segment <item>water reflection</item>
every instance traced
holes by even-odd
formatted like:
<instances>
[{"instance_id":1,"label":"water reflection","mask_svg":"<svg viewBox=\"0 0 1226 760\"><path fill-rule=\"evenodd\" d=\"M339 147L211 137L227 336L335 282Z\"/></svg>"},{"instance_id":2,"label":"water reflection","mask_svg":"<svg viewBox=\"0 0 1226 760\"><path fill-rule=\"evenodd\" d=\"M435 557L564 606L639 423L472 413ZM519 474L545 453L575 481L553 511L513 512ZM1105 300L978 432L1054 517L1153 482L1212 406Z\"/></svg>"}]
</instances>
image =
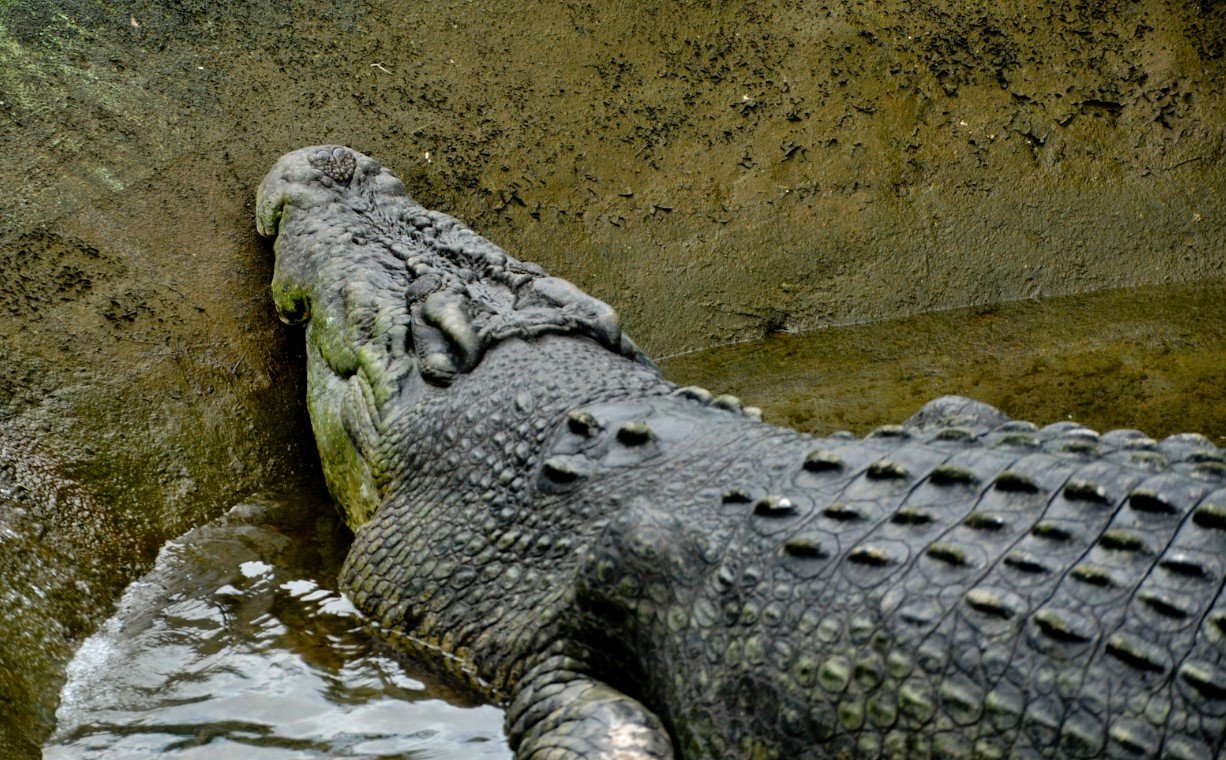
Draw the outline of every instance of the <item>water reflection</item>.
<instances>
[{"instance_id":1,"label":"water reflection","mask_svg":"<svg viewBox=\"0 0 1226 760\"><path fill-rule=\"evenodd\" d=\"M220 520L190 532L162 549L153 571L127 589L114 615L84 644L70 666L57 717L59 726L43 754L47 759L108 757L247 758L386 757L409 758L510 758L501 730L502 712L403 663L367 633L352 605L335 591L334 578L345 547L333 520L316 517L319 505L304 493L242 503Z\"/></svg>"}]
</instances>

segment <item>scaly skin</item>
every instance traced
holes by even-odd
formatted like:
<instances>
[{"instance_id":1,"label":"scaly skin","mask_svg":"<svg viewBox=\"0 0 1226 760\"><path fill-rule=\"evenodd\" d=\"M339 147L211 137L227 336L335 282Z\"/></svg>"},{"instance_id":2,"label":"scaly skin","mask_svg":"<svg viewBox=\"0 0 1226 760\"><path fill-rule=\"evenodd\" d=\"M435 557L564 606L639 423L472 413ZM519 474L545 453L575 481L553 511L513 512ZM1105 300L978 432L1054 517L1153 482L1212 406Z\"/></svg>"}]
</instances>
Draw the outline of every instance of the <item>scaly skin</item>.
<instances>
[{"instance_id":1,"label":"scaly skin","mask_svg":"<svg viewBox=\"0 0 1226 760\"><path fill-rule=\"evenodd\" d=\"M508 702L507 731L519 757L890 757L1218 756L1226 729L1226 495L1222 452L1200 436L1182 435L1157 443L1132 430L1098 434L1065 422L1039 429L969 400L939 399L906 423L867 436L818 439L763 424L734 399L674 387L621 333L611 308L531 265L518 262L450 217L420 208L391 173L356 151L325 145L282 156L260 187L256 219L261 234L277 235L274 298L284 320L306 324L310 410L327 480L356 535L341 581L355 603L404 646L435 650Z\"/></svg>"}]
</instances>

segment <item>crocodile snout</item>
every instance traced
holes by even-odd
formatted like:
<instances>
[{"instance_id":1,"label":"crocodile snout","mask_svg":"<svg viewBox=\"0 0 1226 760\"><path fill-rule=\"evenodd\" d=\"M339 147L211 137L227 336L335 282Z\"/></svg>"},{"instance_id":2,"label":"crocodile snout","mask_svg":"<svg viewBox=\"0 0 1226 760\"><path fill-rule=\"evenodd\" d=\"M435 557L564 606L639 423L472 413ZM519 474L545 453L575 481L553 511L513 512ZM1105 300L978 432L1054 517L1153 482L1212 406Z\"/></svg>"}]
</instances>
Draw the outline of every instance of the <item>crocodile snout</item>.
<instances>
[{"instance_id":1,"label":"crocodile snout","mask_svg":"<svg viewBox=\"0 0 1226 760\"><path fill-rule=\"evenodd\" d=\"M381 168L371 160L344 146L325 145L306 147L283 155L266 175L257 191L256 210L256 224L258 233L265 237L276 237L287 204L304 209L328 202L336 197L337 191L347 189L357 175L361 159L373 165L376 172Z\"/></svg>"}]
</instances>

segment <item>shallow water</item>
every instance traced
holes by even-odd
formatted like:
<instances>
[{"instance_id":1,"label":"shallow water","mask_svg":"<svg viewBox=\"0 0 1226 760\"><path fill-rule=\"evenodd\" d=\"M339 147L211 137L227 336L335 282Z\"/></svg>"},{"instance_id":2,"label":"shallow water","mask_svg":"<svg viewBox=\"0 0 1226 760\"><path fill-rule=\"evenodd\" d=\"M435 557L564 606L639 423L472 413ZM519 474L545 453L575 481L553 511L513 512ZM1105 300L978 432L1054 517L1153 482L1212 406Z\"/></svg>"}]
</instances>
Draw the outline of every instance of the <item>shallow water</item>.
<instances>
[{"instance_id":1,"label":"shallow water","mask_svg":"<svg viewBox=\"0 0 1226 760\"><path fill-rule=\"evenodd\" d=\"M329 503L305 489L245 501L220 520L188 533L163 548L153 571L127 590L116 613L81 649L70 668L47 758L162 757L291 758L352 757L458 758L511 757L501 731L502 713L468 692L395 657L363 628L358 614L336 591L335 578L348 544ZM736 394L764 408L768 421L821 433L846 427L860 433L910 415L924 402L943 393L963 393L995 404L1012 415L1044 423L1071 416L1096 428L1137 427L1156 437L1191 428L1226 443L1226 284L1220 283L1134 290L944 313L798 336L782 335L663 361L669 378Z\"/></svg>"},{"instance_id":2,"label":"shallow water","mask_svg":"<svg viewBox=\"0 0 1226 760\"><path fill-rule=\"evenodd\" d=\"M669 379L743 397L746 403L762 407L766 421L821 435L845 428L861 435L882 424L901 422L929 400L945 394L965 395L995 405L1011 416L1043 424L1071 418L1099 431L1132 427L1158 438L1181 432L1199 432L1226 446L1226 280L1142 288L956 310L798 335L778 334L757 341L728 345L660 362Z\"/></svg>"},{"instance_id":3,"label":"shallow water","mask_svg":"<svg viewBox=\"0 0 1226 760\"><path fill-rule=\"evenodd\" d=\"M306 491L250 500L233 508L227 515L164 546L152 571L127 589L114 616L85 642L70 666L57 717L59 727L45 749L44 758L243 758L279 760L334 757L395 758L510 758L502 732L502 712L397 659L363 628L357 611L335 589L336 574L346 547L328 507Z\"/></svg>"}]
</instances>

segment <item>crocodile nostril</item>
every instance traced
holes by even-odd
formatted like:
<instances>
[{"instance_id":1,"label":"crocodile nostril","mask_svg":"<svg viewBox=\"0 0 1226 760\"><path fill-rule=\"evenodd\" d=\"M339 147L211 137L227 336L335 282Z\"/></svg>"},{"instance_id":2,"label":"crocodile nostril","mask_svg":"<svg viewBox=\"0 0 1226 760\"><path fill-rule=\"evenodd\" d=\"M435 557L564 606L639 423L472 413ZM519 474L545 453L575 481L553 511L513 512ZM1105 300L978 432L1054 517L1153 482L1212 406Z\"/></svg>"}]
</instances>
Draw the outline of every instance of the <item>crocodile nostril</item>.
<instances>
[{"instance_id":1,"label":"crocodile nostril","mask_svg":"<svg viewBox=\"0 0 1226 760\"><path fill-rule=\"evenodd\" d=\"M338 146L331 149L319 149L311 154L309 161L313 167L335 182L346 186L350 183L356 169L356 158L353 152L343 147Z\"/></svg>"}]
</instances>

